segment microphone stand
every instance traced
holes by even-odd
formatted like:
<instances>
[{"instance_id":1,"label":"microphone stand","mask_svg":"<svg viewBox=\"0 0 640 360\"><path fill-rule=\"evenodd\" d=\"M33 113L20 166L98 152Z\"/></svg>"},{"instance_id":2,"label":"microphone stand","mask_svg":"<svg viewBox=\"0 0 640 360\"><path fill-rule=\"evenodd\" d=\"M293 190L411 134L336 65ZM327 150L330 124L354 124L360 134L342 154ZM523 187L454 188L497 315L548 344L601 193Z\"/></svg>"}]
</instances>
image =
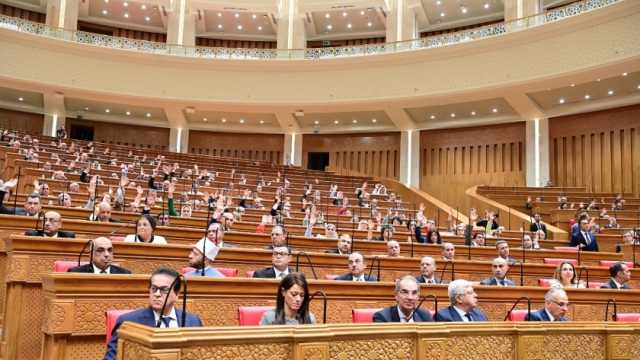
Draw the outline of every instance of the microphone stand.
<instances>
[{"instance_id":1,"label":"microphone stand","mask_svg":"<svg viewBox=\"0 0 640 360\"><path fill-rule=\"evenodd\" d=\"M156 324L156 328L160 328L162 323L162 318L164 315L164 311L165 311L169 294L165 294L165 299L159 315L159 318ZM182 323L183 327L186 320L186 292L184 297L183 295L183 306ZM184 277L182 275L178 275L173 281L170 286L169 291L174 291L174 288L179 278L180 279ZM186 285L185 286L185 293L186 291ZM186 284L186 281L182 281L185 283Z\"/></svg>"},{"instance_id":2,"label":"microphone stand","mask_svg":"<svg viewBox=\"0 0 640 360\"><path fill-rule=\"evenodd\" d=\"M433 299L434 303L434 318L436 313L437 315L438 309L438 300L436 296L432 294L428 294L428 295L423 296L408 318L412 319L414 315L421 306L425 300L430 298Z\"/></svg>"},{"instance_id":3,"label":"microphone stand","mask_svg":"<svg viewBox=\"0 0 640 360\"><path fill-rule=\"evenodd\" d=\"M81 264L81 258L83 254L87 249L87 248L90 244L90 263L88 264L92 265L93 263L93 255L94 245L93 240L88 240L84 245L80 253L79 254L78 259L77 266L80 266Z\"/></svg>"},{"instance_id":4,"label":"microphone stand","mask_svg":"<svg viewBox=\"0 0 640 360\"><path fill-rule=\"evenodd\" d=\"M608 316L609 306L612 302L613 306L613 315L612 320L615 321L617 320L617 307L616 300L614 299L608 299L606 304L605 313L605 322L608 321Z\"/></svg>"},{"instance_id":5,"label":"microphone stand","mask_svg":"<svg viewBox=\"0 0 640 360\"><path fill-rule=\"evenodd\" d=\"M585 270L586 274L586 288L589 288L589 271L587 267L586 266L582 266L581 268L580 266L580 270L578 273L578 283L575 285L577 286L579 285L581 278L582 271Z\"/></svg>"},{"instance_id":6,"label":"microphone stand","mask_svg":"<svg viewBox=\"0 0 640 360\"><path fill-rule=\"evenodd\" d=\"M373 260L368 274L367 276L370 280L375 264L377 264L377 271L378 277L377 281L380 282L380 257L376 256L375 256Z\"/></svg>"},{"instance_id":7,"label":"microphone stand","mask_svg":"<svg viewBox=\"0 0 640 360\"><path fill-rule=\"evenodd\" d=\"M19 189L21 174L21 167L19 167L18 172L17 182L16 184L13 208L13 215L16 215L17 209L17 200Z\"/></svg>"},{"instance_id":8,"label":"microphone stand","mask_svg":"<svg viewBox=\"0 0 640 360\"><path fill-rule=\"evenodd\" d=\"M447 268L449 263L451 262L447 261L446 261L444 266L441 272L440 277L440 281L441 285L443 281L443 277L445 272Z\"/></svg>"},{"instance_id":9,"label":"microphone stand","mask_svg":"<svg viewBox=\"0 0 640 360\"><path fill-rule=\"evenodd\" d=\"M327 296L323 291L319 290L317 290L309 299L309 303L318 295L322 297L323 299L323 324L326 324L327 318L327 306L328 300Z\"/></svg>"},{"instance_id":10,"label":"microphone stand","mask_svg":"<svg viewBox=\"0 0 640 360\"><path fill-rule=\"evenodd\" d=\"M520 286L524 286L524 264L526 261L526 252L524 246L524 235L525 237L524 227L525 223L523 221L522 232L522 241L521 245L522 251L522 260L520 263Z\"/></svg>"},{"instance_id":11,"label":"microphone stand","mask_svg":"<svg viewBox=\"0 0 640 360\"><path fill-rule=\"evenodd\" d=\"M519 304L521 300L526 300L527 302L527 317L526 319L530 318L531 310L531 302L530 298L525 296L526 297L521 297L516 300L516 301L507 313L503 321L506 321L509 317L514 309Z\"/></svg>"},{"instance_id":12,"label":"microphone stand","mask_svg":"<svg viewBox=\"0 0 640 360\"><path fill-rule=\"evenodd\" d=\"M296 254L296 264L295 271L297 272L299 271L300 261L300 255L304 255L306 259L308 264L311 268L314 278L316 281L318 279L313 265L309 255L305 252L301 251Z\"/></svg>"},{"instance_id":13,"label":"microphone stand","mask_svg":"<svg viewBox=\"0 0 640 360\"><path fill-rule=\"evenodd\" d=\"M202 263L201 276L203 277L205 276L206 258L206 246L210 217L210 213L211 209L207 199L207 220L205 226L205 230L202 253L203 257L202 259ZM218 232L216 228L215 237L215 241L217 244L217 234Z\"/></svg>"}]
</instances>

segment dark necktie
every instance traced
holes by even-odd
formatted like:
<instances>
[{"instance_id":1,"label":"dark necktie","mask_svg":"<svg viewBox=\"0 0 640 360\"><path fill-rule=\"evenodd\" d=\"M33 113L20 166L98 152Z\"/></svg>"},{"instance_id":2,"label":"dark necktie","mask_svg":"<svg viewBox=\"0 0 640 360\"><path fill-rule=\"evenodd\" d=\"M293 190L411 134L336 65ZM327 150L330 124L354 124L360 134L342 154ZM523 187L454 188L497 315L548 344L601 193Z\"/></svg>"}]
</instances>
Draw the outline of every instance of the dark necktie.
<instances>
[{"instance_id":1,"label":"dark necktie","mask_svg":"<svg viewBox=\"0 0 640 360\"><path fill-rule=\"evenodd\" d=\"M465 313L464 316L469 320L467 321L472 322L473 320L473 319L470 313Z\"/></svg>"},{"instance_id":2,"label":"dark necktie","mask_svg":"<svg viewBox=\"0 0 640 360\"><path fill-rule=\"evenodd\" d=\"M107 274L106 269L105 271L104 269L99 272L102 274Z\"/></svg>"},{"instance_id":3,"label":"dark necktie","mask_svg":"<svg viewBox=\"0 0 640 360\"><path fill-rule=\"evenodd\" d=\"M167 316L162 316L161 319L164 324L166 328L168 328L170 327L171 317Z\"/></svg>"}]
</instances>

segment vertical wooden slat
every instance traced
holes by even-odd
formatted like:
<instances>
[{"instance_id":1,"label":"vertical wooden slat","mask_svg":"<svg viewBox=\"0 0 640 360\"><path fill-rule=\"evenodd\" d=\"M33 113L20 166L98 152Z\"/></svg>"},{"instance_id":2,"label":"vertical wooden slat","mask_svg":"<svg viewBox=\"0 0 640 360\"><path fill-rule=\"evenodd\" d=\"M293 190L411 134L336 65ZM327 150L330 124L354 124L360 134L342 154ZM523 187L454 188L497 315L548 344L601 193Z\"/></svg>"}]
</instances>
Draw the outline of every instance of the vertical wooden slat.
<instances>
[{"instance_id":1,"label":"vertical wooden slat","mask_svg":"<svg viewBox=\"0 0 640 360\"><path fill-rule=\"evenodd\" d=\"M624 134L624 130L620 130L611 132L612 138L611 146L612 164L612 191L617 192L622 192L622 185L624 173L622 167L622 143Z\"/></svg>"},{"instance_id":2,"label":"vertical wooden slat","mask_svg":"<svg viewBox=\"0 0 640 360\"><path fill-rule=\"evenodd\" d=\"M636 127L631 129L631 146L631 159L633 166L633 175L632 173L633 184L632 184L635 197L640 197L640 127Z\"/></svg>"},{"instance_id":3,"label":"vertical wooden slat","mask_svg":"<svg viewBox=\"0 0 640 360\"><path fill-rule=\"evenodd\" d=\"M592 139L592 159L593 187L593 191L597 192L602 191L602 175L601 152L601 145L602 137L600 133L594 133Z\"/></svg>"},{"instance_id":4,"label":"vertical wooden slat","mask_svg":"<svg viewBox=\"0 0 640 360\"><path fill-rule=\"evenodd\" d=\"M611 145L612 147L611 135L609 131L602 133L601 151L601 155L600 162L601 160L602 178L601 176L602 184L602 190L600 191L607 192L612 191L612 177L611 170L612 162Z\"/></svg>"},{"instance_id":5,"label":"vertical wooden slat","mask_svg":"<svg viewBox=\"0 0 640 360\"><path fill-rule=\"evenodd\" d=\"M621 142L621 147L620 151L622 156L621 160L622 162L621 169L622 167L622 193L633 193L633 177L634 179L632 156L632 149L631 144L632 128L625 130L622 134L623 138Z\"/></svg>"}]
</instances>

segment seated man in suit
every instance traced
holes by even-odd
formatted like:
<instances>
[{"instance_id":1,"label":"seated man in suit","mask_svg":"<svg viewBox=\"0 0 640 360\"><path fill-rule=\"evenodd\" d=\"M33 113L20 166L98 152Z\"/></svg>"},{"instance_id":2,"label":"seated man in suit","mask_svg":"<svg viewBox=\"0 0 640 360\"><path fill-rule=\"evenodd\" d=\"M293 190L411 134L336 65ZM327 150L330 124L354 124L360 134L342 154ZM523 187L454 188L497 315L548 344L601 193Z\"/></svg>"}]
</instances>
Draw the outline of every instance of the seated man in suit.
<instances>
[{"instance_id":1,"label":"seated man in suit","mask_svg":"<svg viewBox=\"0 0 640 360\"><path fill-rule=\"evenodd\" d=\"M590 223L588 219L581 219L579 225L579 231L576 231L572 234L570 246L577 247L581 247L583 251L599 251L596 237L591 233L590 228Z\"/></svg>"},{"instance_id":2,"label":"seated man in suit","mask_svg":"<svg viewBox=\"0 0 640 360\"><path fill-rule=\"evenodd\" d=\"M626 263L622 262L617 262L609 267L611 279L602 285L601 288L608 289L616 289L620 290L625 289L630 289L627 283L630 281L631 276L631 272Z\"/></svg>"},{"instance_id":3,"label":"seated man in suit","mask_svg":"<svg viewBox=\"0 0 640 360\"><path fill-rule=\"evenodd\" d=\"M272 228L271 234L272 244L268 245L265 249L271 250L275 248L276 247L282 246L286 246L286 236L284 227L280 225L274 225Z\"/></svg>"},{"instance_id":4,"label":"seated man in suit","mask_svg":"<svg viewBox=\"0 0 640 360\"><path fill-rule=\"evenodd\" d=\"M403 323L424 322L433 321L432 317L429 312L416 308L417 303L420 295L420 288L415 278L410 275L406 275L396 281L395 288L395 298L398 304L383 309L375 313L373 317L373 322L399 322Z\"/></svg>"},{"instance_id":5,"label":"seated man in suit","mask_svg":"<svg viewBox=\"0 0 640 360\"><path fill-rule=\"evenodd\" d=\"M553 286L545 295L545 307L526 316L524 321L568 321L564 316L568 310L569 301L565 290Z\"/></svg>"},{"instance_id":6,"label":"seated man in suit","mask_svg":"<svg viewBox=\"0 0 640 360\"><path fill-rule=\"evenodd\" d=\"M204 276L216 278L225 277L220 271L213 267L213 263L220 249L211 241L206 238L200 240L193 246L188 258L189 266L195 269L184 274L186 276ZM220 226L220 224L214 223L209 226L216 225Z\"/></svg>"},{"instance_id":7,"label":"seated man in suit","mask_svg":"<svg viewBox=\"0 0 640 360\"><path fill-rule=\"evenodd\" d=\"M488 320L485 314L477 308L477 295L474 290L471 282L462 279L458 279L451 282L448 287L448 296L450 300L450 306L441 310L436 314L435 321L448 322L463 322L484 321Z\"/></svg>"},{"instance_id":8,"label":"seated man in suit","mask_svg":"<svg viewBox=\"0 0 640 360\"><path fill-rule=\"evenodd\" d=\"M93 240L91 263L69 269L68 272L102 274L131 274L131 271L112 264L113 260L113 248L111 240L105 237L99 237Z\"/></svg>"},{"instance_id":9,"label":"seated man in suit","mask_svg":"<svg viewBox=\"0 0 640 360\"><path fill-rule=\"evenodd\" d=\"M394 240L391 240L387 242L387 256L392 257L400 257L400 245L398 241Z\"/></svg>"},{"instance_id":10,"label":"seated man in suit","mask_svg":"<svg viewBox=\"0 0 640 360\"><path fill-rule=\"evenodd\" d=\"M510 251L508 242L504 240L498 240L495 245L497 250L498 256L504 259L508 262L509 266L513 266L517 263L516 259L510 256Z\"/></svg>"},{"instance_id":11,"label":"seated man in suit","mask_svg":"<svg viewBox=\"0 0 640 360\"><path fill-rule=\"evenodd\" d=\"M178 298L181 287L180 275L175 270L168 268L159 268L152 273L149 286L149 306L145 308L136 310L122 315L118 318L112 332L112 337L107 347L104 360L115 360L117 351L118 337L118 328L126 321L130 321L152 327L168 328L189 327L202 327L202 320L196 314L186 313L184 324L182 321L183 312L173 306ZM162 314L161 312L166 300L166 305Z\"/></svg>"},{"instance_id":12,"label":"seated man in suit","mask_svg":"<svg viewBox=\"0 0 640 360\"><path fill-rule=\"evenodd\" d=\"M24 235L31 236L51 237L56 238L75 238L75 234L71 232L59 230L62 226L62 222L61 215L54 211L48 211L44 214L43 223L44 221L43 229L33 230L27 230Z\"/></svg>"},{"instance_id":13,"label":"seated man in suit","mask_svg":"<svg viewBox=\"0 0 640 360\"><path fill-rule=\"evenodd\" d=\"M363 256L358 252L354 252L349 255L348 262L350 273L338 276L335 280L351 281L358 282L373 281L377 281L377 278L374 276L370 276L363 273L366 268L366 263Z\"/></svg>"},{"instance_id":14,"label":"seated man in suit","mask_svg":"<svg viewBox=\"0 0 640 360\"><path fill-rule=\"evenodd\" d=\"M441 254L443 258L443 260L448 261L454 261L455 253L455 245L449 242L446 242L442 244L442 250Z\"/></svg>"},{"instance_id":15,"label":"seated man in suit","mask_svg":"<svg viewBox=\"0 0 640 360\"><path fill-rule=\"evenodd\" d=\"M30 194L27 198L24 204L23 208L8 208L4 205L5 201L9 201L9 196L7 196L7 192L12 188L16 186L18 180L14 179L11 179L0 186L0 214L11 214L27 216L37 216L41 209L41 201L40 194L36 192Z\"/></svg>"},{"instance_id":16,"label":"seated man in suit","mask_svg":"<svg viewBox=\"0 0 640 360\"><path fill-rule=\"evenodd\" d=\"M530 228L530 232L534 233L538 231L542 231L547 235L548 235L546 226L541 220L541 215L537 213L534 216L534 222L531 223Z\"/></svg>"},{"instance_id":17,"label":"seated man in suit","mask_svg":"<svg viewBox=\"0 0 640 360\"><path fill-rule=\"evenodd\" d=\"M500 257L496 257L492 262L492 275L494 276L485 279L480 282L480 285L486 285L509 286L516 286L511 280L506 278L506 275L509 269L509 265L506 260Z\"/></svg>"},{"instance_id":18,"label":"seated man in suit","mask_svg":"<svg viewBox=\"0 0 640 360\"><path fill-rule=\"evenodd\" d=\"M337 248L327 250L326 253L345 255L349 254L351 253L351 249L352 241L350 234L342 233L338 239Z\"/></svg>"},{"instance_id":19,"label":"seated man in suit","mask_svg":"<svg viewBox=\"0 0 640 360\"><path fill-rule=\"evenodd\" d=\"M436 261L432 257L428 256L424 256L421 260L420 266L421 274L415 278L418 283L423 284L421 283L430 284L441 284L443 283L441 279L435 277L436 265Z\"/></svg>"},{"instance_id":20,"label":"seated man in suit","mask_svg":"<svg viewBox=\"0 0 640 360\"><path fill-rule=\"evenodd\" d=\"M253 277L256 278L272 278L281 279L290 273L288 266L291 259L291 250L283 245L274 247L272 251L272 267L266 268L259 270L255 271Z\"/></svg>"}]
</instances>

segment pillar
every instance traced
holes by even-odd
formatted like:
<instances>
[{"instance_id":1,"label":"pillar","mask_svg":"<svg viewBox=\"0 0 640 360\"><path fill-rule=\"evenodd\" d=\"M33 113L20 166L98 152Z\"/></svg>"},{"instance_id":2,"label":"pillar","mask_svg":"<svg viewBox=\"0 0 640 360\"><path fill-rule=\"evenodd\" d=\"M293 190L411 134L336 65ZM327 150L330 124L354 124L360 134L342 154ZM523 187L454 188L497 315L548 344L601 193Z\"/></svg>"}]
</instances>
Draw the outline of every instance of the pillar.
<instances>
[{"instance_id":1,"label":"pillar","mask_svg":"<svg viewBox=\"0 0 640 360\"><path fill-rule=\"evenodd\" d=\"M400 156L400 182L410 187L419 188L420 174L420 170L419 166L420 162L420 130L403 130L401 133Z\"/></svg>"},{"instance_id":2,"label":"pillar","mask_svg":"<svg viewBox=\"0 0 640 360\"><path fill-rule=\"evenodd\" d=\"M544 186L550 178L549 143L549 123L547 118L531 120L526 122L526 185L534 187Z\"/></svg>"},{"instance_id":3,"label":"pillar","mask_svg":"<svg viewBox=\"0 0 640 360\"><path fill-rule=\"evenodd\" d=\"M513 31L522 29L539 23L543 23L544 19L533 16L543 12L542 0L504 0L504 18L507 31Z\"/></svg>"},{"instance_id":4,"label":"pillar","mask_svg":"<svg viewBox=\"0 0 640 360\"><path fill-rule=\"evenodd\" d=\"M182 153L188 153L189 129L185 127L172 127L170 130L170 138L169 151L173 152Z\"/></svg>"},{"instance_id":5,"label":"pillar","mask_svg":"<svg viewBox=\"0 0 640 360\"><path fill-rule=\"evenodd\" d=\"M386 22L386 42L394 42L410 40L418 37L417 17L415 11L415 7L414 0L388 0L389 12Z\"/></svg>"},{"instance_id":6,"label":"pillar","mask_svg":"<svg viewBox=\"0 0 640 360\"><path fill-rule=\"evenodd\" d=\"M57 27L75 31L77 28L79 9L79 0L48 0L46 8L46 25L53 27Z\"/></svg>"},{"instance_id":7,"label":"pillar","mask_svg":"<svg viewBox=\"0 0 640 360\"><path fill-rule=\"evenodd\" d=\"M299 0L280 0L278 6L277 46L278 50L306 49L306 32L304 20L304 14L300 12L299 5ZM282 56L288 56L284 51ZM304 56L301 53L296 55Z\"/></svg>"},{"instance_id":8,"label":"pillar","mask_svg":"<svg viewBox=\"0 0 640 360\"><path fill-rule=\"evenodd\" d=\"M168 14L167 25L167 44L187 46L195 46L196 30L196 14L191 11L190 2L187 0L174 0L171 10Z\"/></svg>"},{"instance_id":9,"label":"pillar","mask_svg":"<svg viewBox=\"0 0 640 360\"><path fill-rule=\"evenodd\" d=\"M66 110L64 100L64 95L61 93L43 93L44 107L44 118L42 134L45 136L53 136L55 137L57 129L65 127L66 119Z\"/></svg>"},{"instance_id":10,"label":"pillar","mask_svg":"<svg viewBox=\"0 0 640 360\"><path fill-rule=\"evenodd\" d=\"M283 164L287 164L291 165L300 166L302 165L302 134L298 133L285 133L284 149L283 153L284 155L283 160Z\"/></svg>"}]
</instances>

